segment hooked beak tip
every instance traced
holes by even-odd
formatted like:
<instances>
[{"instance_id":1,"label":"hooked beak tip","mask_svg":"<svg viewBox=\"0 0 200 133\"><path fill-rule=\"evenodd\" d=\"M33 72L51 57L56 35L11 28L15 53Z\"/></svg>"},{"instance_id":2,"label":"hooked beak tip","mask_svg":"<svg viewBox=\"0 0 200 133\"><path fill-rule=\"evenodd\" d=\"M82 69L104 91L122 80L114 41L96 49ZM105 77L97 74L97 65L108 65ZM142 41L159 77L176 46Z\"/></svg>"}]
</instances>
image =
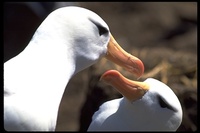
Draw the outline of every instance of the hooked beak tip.
<instances>
[{"instance_id":1,"label":"hooked beak tip","mask_svg":"<svg viewBox=\"0 0 200 133\"><path fill-rule=\"evenodd\" d=\"M124 68L128 71L134 74L138 77L140 78L143 75L144 71L144 66L142 61L138 58L128 53L123 49L121 47L116 41L110 33L110 42L109 40L107 51L106 58L111 61Z\"/></svg>"},{"instance_id":2,"label":"hooked beak tip","mask_svg":"<svg viewBox=\"0 0 200 133\"><path fill-rule=\"evenodd\" d=\"M119 72L115 70L108 70L101 76L101 80L117 89L120 93L130 101L134 101L139 99L148 91L150 87L149 84L148 84L144 82L135 81L128 79L125 77Z\"/></svg>"}]
</instances>

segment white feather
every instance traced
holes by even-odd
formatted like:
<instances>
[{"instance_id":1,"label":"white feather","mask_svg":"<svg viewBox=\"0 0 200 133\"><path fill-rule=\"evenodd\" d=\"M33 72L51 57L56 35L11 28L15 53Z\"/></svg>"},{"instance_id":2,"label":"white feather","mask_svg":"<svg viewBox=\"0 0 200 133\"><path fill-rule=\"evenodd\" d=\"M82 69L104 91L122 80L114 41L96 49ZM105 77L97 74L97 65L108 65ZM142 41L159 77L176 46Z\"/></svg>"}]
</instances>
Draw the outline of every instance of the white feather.
<instances>
[{"instance_id":1,"label":"white feather","mask_svg":"<svg viewBox=\"0 0 200 133\"><path fill-rule=\"evenodd\" d=\"M47 17L37 29L32 39L25 49L17 56L4 63L4 126L5 130L16 130L20 131L25 130L33 131L44 130L55 130L59 105L66 86L71 77L78 72L93 64L106 53L109 39L109 29L106 23L96 14L86 9L75 7L65 7L56 10ZM100 36L97 26L94 23L94 21L107 29L108 33L104 35Z\"/></svg>"}]
</instances>

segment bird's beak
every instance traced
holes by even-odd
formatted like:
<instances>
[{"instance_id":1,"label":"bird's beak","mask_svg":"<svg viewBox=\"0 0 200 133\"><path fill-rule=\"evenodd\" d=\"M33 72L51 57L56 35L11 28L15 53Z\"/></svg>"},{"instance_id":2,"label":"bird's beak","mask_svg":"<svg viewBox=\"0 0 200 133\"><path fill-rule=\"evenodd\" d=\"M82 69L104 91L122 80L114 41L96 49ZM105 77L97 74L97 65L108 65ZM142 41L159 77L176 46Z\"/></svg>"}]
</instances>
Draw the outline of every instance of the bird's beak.
<instances>
[{"instance_id":1,"label":"bird's beak","mask_svg":"<svg viewBox=\"0 0 200 133\"><path fill-rule=\"evenodd\" d=\"M128 53L120 47L120 46L115 40L111 34L110 35L110 40L107 47L107 51L106 58L111 61L124 68L130 72L134 74L138 77L141 77L143 75L144 71L144 66L142 61L136 57Z\"/></svg>"},{"instance_id":2,"label":"bird's beak","mask_svg":"<svg viewBox=\"0 0 200 133\"><path fill-rule=\"evenodd\" d=\"M118 90L122 95L130 101L134 101L140 99L149 89L149 85L147 83L143 82L133 81L126 78L120 73L118 71L114 70L108 70L101 76L100 80L101 80L112 86Z\"/></svg>"}]
</instances>

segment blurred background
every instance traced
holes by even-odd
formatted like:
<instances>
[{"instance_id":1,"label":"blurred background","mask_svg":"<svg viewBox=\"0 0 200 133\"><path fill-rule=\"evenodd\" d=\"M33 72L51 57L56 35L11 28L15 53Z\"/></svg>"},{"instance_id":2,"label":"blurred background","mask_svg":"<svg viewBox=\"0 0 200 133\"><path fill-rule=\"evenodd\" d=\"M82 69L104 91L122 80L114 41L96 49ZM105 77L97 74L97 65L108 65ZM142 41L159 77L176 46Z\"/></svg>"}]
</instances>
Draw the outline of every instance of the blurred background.
<instances>
[{"instance_id":1,"label":"blurred background","mask_svg":"<svg viewBox=\"0 0 200 133\"><path fill-rule=\"evenodd\" d=\"M47 15L52 11L60 7L67 6L78 6L90 9L95 12L103 18L110 28L111 32L117 41L125 50L141 59L145 66L145 74L138 80L142 81L149 77L152 77L160 80L170 86L180 100L183 110L183 121L178 131L197 131L197 2L12 2L10 3L4 3L4 57L4 62L15 56L25 48L37 28ZM136 77L123 70L123 69L104 59L101 59L98 63L82 71L73 77L67 86L60 105L56 130L59 131L86 131L90 123L93 114L103 102L117 98L122 97L115 89L98 80L99 78L106 70L115 69L121 72L122 74L131 79L136 80Z\"/></svg>"}]
</instances>

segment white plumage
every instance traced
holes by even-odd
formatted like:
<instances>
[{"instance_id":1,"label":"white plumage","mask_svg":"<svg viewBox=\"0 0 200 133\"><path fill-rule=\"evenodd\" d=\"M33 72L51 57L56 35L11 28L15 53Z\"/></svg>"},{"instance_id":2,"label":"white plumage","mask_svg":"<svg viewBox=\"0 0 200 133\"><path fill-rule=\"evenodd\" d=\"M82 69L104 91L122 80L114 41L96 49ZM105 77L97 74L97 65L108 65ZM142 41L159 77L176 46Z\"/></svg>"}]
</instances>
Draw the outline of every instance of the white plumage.
<instances>
[{"instance_id":1,"label":"white plumage","mask_svg":"<svg viewBox=\"0 0 200 133\"><path fill-rule=\"evenodd\" d=\"M125 96L119 99L115 99L104 103L100 106L99 110L95 112L93 116L92 121L87 131L176 131L180 125L182 120L182 110L181 105L178 99L172 90L168 86L161 82L155 79L151 78L146 79L144 82L137 82L129 80L124 77L118 72L113 70L107 72L102 76L102 80L103 80L114 87ZM128 94L124 93L123 90L125 90L130 93L131 93L134 100L131 100L131 97L127 98ZM134 99L137 95L138 99Z\"/></svg>"},{"instance_id":2,"label":"white plumage","mask_svg":"<svg viewBox=\"0 0 200 133\"><path fill-rule=\"evenodd\" d=\"M86 9L78 7L63 7L52 12L42 23L38 28L26 48L18 55L4 63L4 126L5 130L26 131L40 131L55 130L59 105L66 86L68 82L73 75L95 63L98 59L104 56L109 59L122 66L127 65L123 67L139 76L141 76L144 70L143 64L140 60L121 50L110 33L108 26L97 14ZM128 58L134 59L130 62L124 61ZM118 57L120 54L120 50L123 58ZM135 71L131 71L133 67L136 67ZM114 49L118 53L115 57L116 52L113 52Z\"/></svg>"}]
</instances>

